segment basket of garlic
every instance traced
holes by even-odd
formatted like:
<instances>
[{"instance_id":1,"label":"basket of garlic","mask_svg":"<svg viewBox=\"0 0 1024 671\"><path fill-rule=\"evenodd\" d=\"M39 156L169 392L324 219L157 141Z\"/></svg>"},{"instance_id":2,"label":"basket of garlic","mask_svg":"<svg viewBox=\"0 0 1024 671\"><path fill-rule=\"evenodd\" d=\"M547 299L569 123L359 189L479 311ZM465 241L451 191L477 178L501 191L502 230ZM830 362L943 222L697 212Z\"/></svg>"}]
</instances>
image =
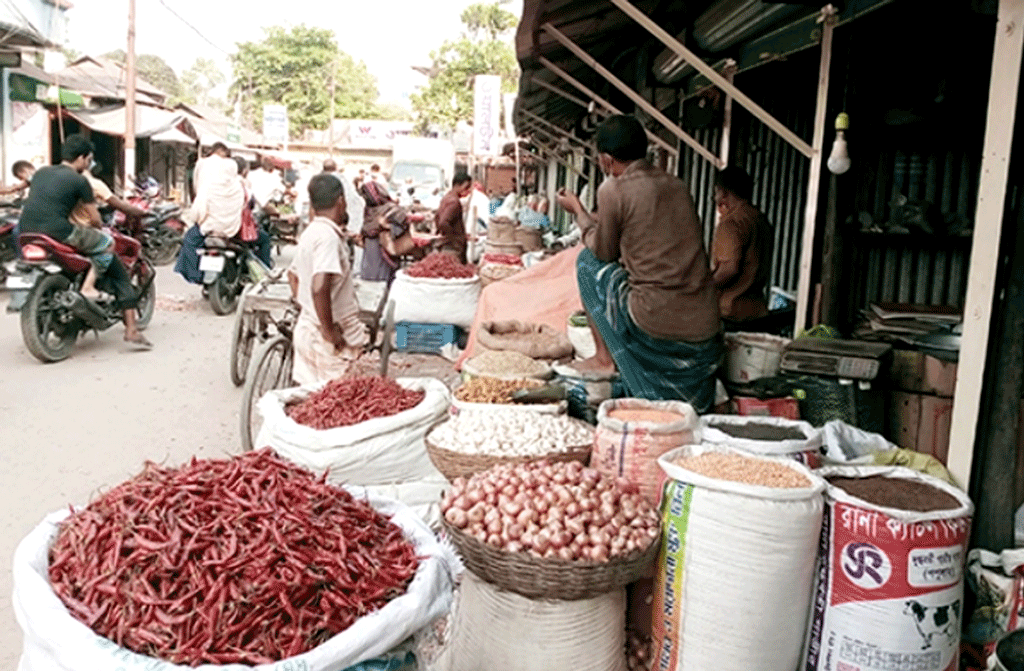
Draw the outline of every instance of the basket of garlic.
<instances>
[{"instance_id":1,"label":"basket of garlic","mask_svg":"<svg viewBox=\"0 0 1024 671\"><path fill-rule=\"evenodd\" d=\"M502 464L466 479L458 478L442 500L443 526L469 570L483 580L527 597L570 601L589 598L615 590L641 578L654 563L659 549L660 523L658 511L641 496L636 486L573 462L554 463L543 461L524 464Z\"/></svg>"},{"instance_id":2,"label":"basket of garlic","mask_svg":"<svg viewBox=\"0 0 1024 671\"><path fill-rule=\"evenodd\" d=\"M594 439L594 429L587 423L562 415L552 415L509 409L498 409L491 411L464 411L435 427L426 437L427 452L437 469L450 481L460 477L466 477L500 464L519 464L546 459L553 462L588 462Z\"/></svg>"}]
</instances>

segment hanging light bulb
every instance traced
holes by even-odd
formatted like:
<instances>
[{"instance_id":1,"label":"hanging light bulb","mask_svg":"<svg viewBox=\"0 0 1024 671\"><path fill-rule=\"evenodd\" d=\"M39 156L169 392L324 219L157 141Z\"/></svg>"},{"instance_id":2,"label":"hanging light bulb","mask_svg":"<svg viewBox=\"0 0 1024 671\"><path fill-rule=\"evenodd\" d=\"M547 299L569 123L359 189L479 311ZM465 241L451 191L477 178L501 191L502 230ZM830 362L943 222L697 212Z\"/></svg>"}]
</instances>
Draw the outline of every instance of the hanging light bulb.
<instances>
[{"instance_id":1,"label":"hanging light bulb","mask_svg":"<svg viewBox=\"0 0 1024 671\"><path fill-rule=\"evenodd\" d=\"M835 126L837 133L827 164L828 169L834 174L838 175L846 173L851 168L851 160L848 153L848 149L844 131L848 129L849 121L848 115L844 112L839 114L836 119Z\"/></svg>"}]
</instances>

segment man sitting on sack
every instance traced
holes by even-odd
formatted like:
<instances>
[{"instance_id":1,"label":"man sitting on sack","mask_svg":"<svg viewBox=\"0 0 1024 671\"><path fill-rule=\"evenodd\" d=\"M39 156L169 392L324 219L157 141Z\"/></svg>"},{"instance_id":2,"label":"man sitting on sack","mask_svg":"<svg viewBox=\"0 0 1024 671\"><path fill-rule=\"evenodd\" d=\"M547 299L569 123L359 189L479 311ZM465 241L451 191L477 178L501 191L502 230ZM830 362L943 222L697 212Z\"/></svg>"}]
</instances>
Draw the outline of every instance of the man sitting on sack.
<instances>
[{"instance_id":1,"label":"man sitting on sack","mask_svg":"<svg viewBox=\"0 0 1024 671\"><path fill-rule=\"evenodd\" d=\"M596 134L599 163L606 177L597 192L597 212L587 213L577 196L561 190L557 201L577 219L585 246L577 261L577 281L597 348L597 355L574 366L582 376L600 379L619 374L627 396L656 400L683 400L702 413L712 406L715 394L715 374L723 355L718 302L702 240L702 230L692 198L683 182L645 161L648 145L645 130L635 117L618 115L604 120Z\"/></svg>"},{"instance_id":2,"label":"man sitting on sack","mask_svg":"<svg viewBox=\"0 0 1024 671\"><path fill-rule=\"evenodd\" d=\"M352 363L364 350L368 342L367 328L360 320L345 231L348 219L347 206L341 181L332 173L322 173L311 178L308 188L313 219L300 235L294 259L288 271L289 283L301 310L294 333L294 357L293 378L301 385L311 385L336 379L346 374Z\"/></svg>"}]
</instances>

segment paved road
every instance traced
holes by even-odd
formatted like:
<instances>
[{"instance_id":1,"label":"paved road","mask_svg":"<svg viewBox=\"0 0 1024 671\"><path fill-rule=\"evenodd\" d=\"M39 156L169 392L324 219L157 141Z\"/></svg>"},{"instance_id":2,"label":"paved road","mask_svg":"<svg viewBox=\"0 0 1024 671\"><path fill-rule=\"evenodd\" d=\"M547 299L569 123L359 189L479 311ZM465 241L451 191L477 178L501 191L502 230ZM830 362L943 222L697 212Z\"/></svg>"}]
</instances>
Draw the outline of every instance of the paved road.
<instances>
[{"instance_id":1,"label":"paved road","mask_svg":"<svg viewBox=\"0 0 1024 671\"><path fill-rule=\"evenodd\" d=\"M98 490L119 483L139 471L146 459L175 465L194 455L221 456L239 451L237 419L241 393L227 377L232 318L214 315L197 291L163 266L158 275L159 307L146 334L156 346L151 352L130 352L123 346L121 328L82 339L69 361L43 366L30 355L22 344L18 317L1 312L8 299L0 292L0 516L0 671L14 671L21 648L21 633L12 613L10 560L18 542L50 511L88 501Z\"/></svg>"}]
</instances>

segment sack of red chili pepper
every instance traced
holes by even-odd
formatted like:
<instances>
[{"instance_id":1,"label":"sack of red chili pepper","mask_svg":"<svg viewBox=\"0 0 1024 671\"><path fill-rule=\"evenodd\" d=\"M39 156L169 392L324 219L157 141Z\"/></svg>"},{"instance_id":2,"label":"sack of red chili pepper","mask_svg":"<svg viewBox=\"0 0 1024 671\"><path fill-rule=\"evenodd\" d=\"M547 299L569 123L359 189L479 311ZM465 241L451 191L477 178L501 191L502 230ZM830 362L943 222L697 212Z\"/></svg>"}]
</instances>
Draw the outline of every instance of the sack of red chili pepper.
<instances>
[{"instance_id":1,"label":"sack of red chili pepper","mask_svg":"<svg viewBox=\"0 0 1024 671\"><path fill-rule=\"evenodd\" d=\"M387 487L386 495L395 497L412 507L431 523L439 519L436 503L446 482L429 459L423 438L432 426L446 417L451 404L449 391L442 381L430 378L400 378L395 383L404 391L423 395L423 400L413 407L389 416L378 417L347 426L320 430L301 423L289 416L289 411L334 384L271 391L260 400L258 409L264 420L256 441L257 447L269 447L290 461L318 473L328 470L328 483L351 484L368 487ZM375 395L363 407L346 409L347 414L362 413L376 406L390 407L393 396ZM374 387L382 394L391 386L380 384Z\"/></svg>"},{"instance_id":2,"label":"sack of red chili pepper","mask_svg":"<svg viewBox=\"0 0 1024 671\"><path fill-rule=\"evenodd\" d=\"M423 259L405 269L406 274L411 277L420 278L442 279L473 278L476 274L475 266L463 264L451 254L436 252L430 254Z\"/></svg>"},{"instance_id":3,"label":"sack of red chili pepper","mask_svg":"<svg viewBox=\"0 0 1024 671\"><path fill-rule=\"evenodd\" d=\"M26 637L20 669L122 671L182 670L201 664L240 668L338 670L384 655L449 609L456 563L420 520L401 503L369 495L359 488L338 489L263 450L223 461L194 461L179 468L163 468L149 463L141 475L108 491L84 509L52 513L21 542L14 556L14 610Z\"/></svg>"},{"instance_id":4,"label":"sack of red chili pepper","mask_svg":"<svg viewBox=\"0 0 1024 671\"><path fill-rule=\"evenodd\" d=\"M474 270L473 276L447 279L430 277L415 277L403 269L398 271L390 290L389 299L395 302L395 321L400 322L439 324L453 324L467 330L472 326L481 292L481 280Z\"/></svg>"}]
</instances>

